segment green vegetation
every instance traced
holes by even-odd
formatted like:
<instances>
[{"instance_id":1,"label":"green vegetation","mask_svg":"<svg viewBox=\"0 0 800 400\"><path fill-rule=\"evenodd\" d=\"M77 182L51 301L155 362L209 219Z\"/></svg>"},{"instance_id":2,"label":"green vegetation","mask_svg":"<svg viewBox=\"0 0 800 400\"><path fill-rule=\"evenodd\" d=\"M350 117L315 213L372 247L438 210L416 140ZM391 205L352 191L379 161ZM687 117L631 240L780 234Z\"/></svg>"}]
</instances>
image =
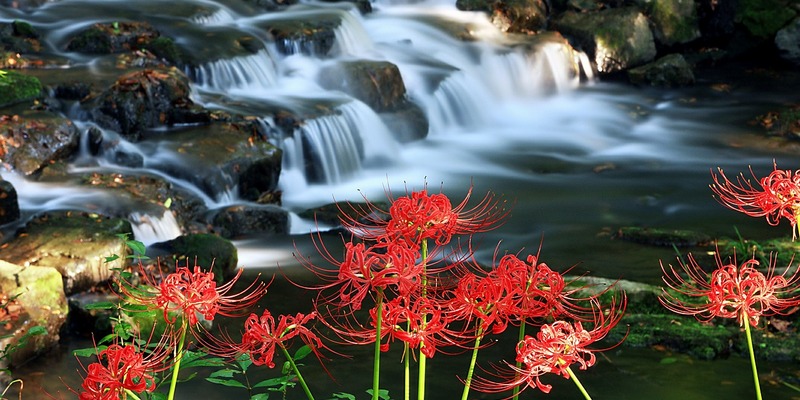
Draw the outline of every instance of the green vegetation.
<instances>
[{"instance_id":1,"label":"green vegetation","mask_svg":"<svg viewBox=\"0 0 800 400\"><path fill-rule=\"evenodd\" d=\"M38 97L42 89L42 85L38 78L30 76L14 71L0 71L0 107L18 103Z\"/></svg>"}]
</instances>

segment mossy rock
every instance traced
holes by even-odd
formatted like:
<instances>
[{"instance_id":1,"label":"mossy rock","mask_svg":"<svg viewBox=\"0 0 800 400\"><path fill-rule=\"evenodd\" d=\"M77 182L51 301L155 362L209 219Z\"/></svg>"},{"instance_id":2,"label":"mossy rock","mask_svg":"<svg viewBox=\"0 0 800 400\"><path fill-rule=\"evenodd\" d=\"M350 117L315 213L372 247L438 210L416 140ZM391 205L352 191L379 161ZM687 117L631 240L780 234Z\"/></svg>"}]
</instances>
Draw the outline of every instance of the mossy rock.
<instances>
[{"instance_id":1,"label":"mossy rock","mask_svg":"<svg viewBox=\"0 0 800 400\"><path fill-rule=\"evenodd\" d=\"M629 327L624 342L625 346L641 347L664 346L674 351L687 354L699 359L710 360L729 355L731 351L731 344L737 342L742 337L737 327L731 326L707 324L701 323L693 318L667 314L626 314L620 323ZM627 332L616 330L609 335L609 340L622 340L622 336Z\"/></svg>"},{"instance_id":2,"label":"mossy rock","mask_svg":"<svg viewBox=\"0 0 800 400\"><path fill-rule=\"evenodd\" d=\"M38 78L30 76L14 71L8 71L0 70L0 107L4 107L10 105L15 104L34 99L40 96L42 89L42 85Z\"/></svg>"},{"instance_id":3,"label":"mossy rock","mask_svg":"<svg viewBox=\"0 0 800 400\"><path fill-rule=\"evenodd\" d=\"M747 29L749 33L758 38L768 38L773 36L798 14L790 5L798 5L798 0L739 0L735 21L742 24Z\"/></svg>"},{"instance_id":4,"label":"mossy rock","mask_svg":"<svg viewBox=\"0 0 800 400\"><path fill-rule=\"evenodd\" d=\"M192 234L181 236L172 240L155 244L148 249L148 257L158 257L172 271L176 265L191 267L198 266L207 271L211 269L217 282L222 283L234 274L238 263L238 252L232 242L219 236L211 234Z\"/></svg>"}]
</instances>

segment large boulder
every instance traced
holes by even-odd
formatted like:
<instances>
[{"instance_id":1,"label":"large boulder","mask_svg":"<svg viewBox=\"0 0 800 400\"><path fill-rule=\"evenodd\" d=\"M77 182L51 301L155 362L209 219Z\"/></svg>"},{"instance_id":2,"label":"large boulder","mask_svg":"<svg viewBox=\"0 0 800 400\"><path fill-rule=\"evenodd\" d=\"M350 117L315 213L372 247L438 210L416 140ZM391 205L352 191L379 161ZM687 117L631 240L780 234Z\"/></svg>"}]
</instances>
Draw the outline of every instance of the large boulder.
<instances>
[{"instance_id":1,"label":"large boulder","mask_svg":"<svg viewBox=\"0 0 800 400\"><path fill-rule=\"evenodd\" d=\"M553 24L557 30L567 37L575 48L585 51L592 59L599 73L612 73L640 65L652 61L657 53L654 38L649 26L649 21L638 9L631 7L611 9L594 12L580 13L569 11L562 14Z\"/></svg>"},{"instance_id":2,"label":"large boulder","mask_svg":"<svg viewBox=\"0 0 800 400\"><path fill-rule=\"evenodd\" d=\"M321 86L330 90L338 90L348 94L362 101L377 112L390 111L399 108L406 100L406 89L398 67L393 63L386 61L358 60L351 60L333 64L320 70L318 80Z\"/></svg>"},{"instance_id":3,"label":"large boulder","mask_svg":"<svg viewBox=\"0 0 800 400\"><path fill-rule=\"evenodd\" d=\"M191 90L188 79L182 72L173 67L165 69L147 69L127 73L122 76L110 87L93 100L95 105L92 111L93 118L101 125L119 133L129 140L139 140L146 131L159 127L188 123L208 123L210 119L208 112L195 106L190 97Z\"/></svg>"},{"instance_id":4,"label":"large boulder","mask_svg":"<svg viewBox=\"0 0 800 400\"><path fill-rule=\"evenodd\" d=\"M10 22L0 22L0 50L17 53L34 53L41 51L41 44L39 40L39 34L29 23L19 20L15 20Z\"/></svg>"},{"instance_id":5,"label":"large boulder","mask_svg":"<svg viewBox=\"0 0 800 400\"><path fill-rule=\"evenodd\" d=\"M80 133L74 124L70 120L54 114L41 112L29 114L25 116L0 116L0 160L8 165L22 175L33 175L52 163L67 159L73 155L78 149Z\"/></svg>"},{"instance_id":6,"label":"large boulder","mask_svg":"<svg viewBox=\"0 0 800 400\"><path fill-rule=\"evenodd\" d=\"M172 271L179 265L191 268L198 266L207 271L212 270L218 283L222 282L234 275L238 264L238 252L235 246L229 240L213 234L190 234L180 236L171 240L154 244L148 248L148 255L161 261L163 266Z\"/></svg>"},{"instance_id":7,"label":"large boulder","mask_svg":"<svg viewBox=\"0 0 800 400\"><path fill-rule=\"evenodd\" d=\"M218 211L212 219L212 223L221 236L232 239L245 235L256 234L287 234L290 232L289 217L289 212L280 207L273 205L239 205L226 207Z\"/></svg>"},{"instance_id":8,"label":"large boulder","mask_svg":"<svg viewBox=\"0 0 800 400\"><path fill-rule=\"evenodd\" d=\"M32 265L55 268L63 277L64 293L69 294L88 289L111 277L115 268L125 267L124 257L106 263L106 258L115 254L122 256L128 254L129 250L124 241L117 235L133 233L127 220L103 217L98 215L79 212L52 212L42 214L32 219L14 239L10 240L0 256L5 261L27 267Z\"/></svg>"},{"instance_id":9,"label":"large boulder","mask_svg":"<svg viewBox=\"0 0 800 400\"><path fill-rule=\"evenodd\" d=\"M261 25L262 29L271 35L278 51L284 55L301 54L320 57L330 56L336 42L336 29L342 24L342 15L334 12L315 11L303 13L292 13L284 18L271 18Z\"/></svg>"},{"instance_id":10,"label":"large boulder","mask_svg":"<svg viewBox=\"0 0 800 400\"><path fill-rule=\"evenodd\" d=\"M161 35L159 31L146 22L128 22L97 23L83 30L73 37L67 45L67 50L90 54L108 54L128 52L138 50L147 50L156 56L176 65L182 61L182 52L172 39Z\"/></svg>"},{"instance_id":11,"label":"large boulder","mask_svg":"<svg viewBox=\"0 0 800 400\"><path fill-rule=\"evenodd\" d=\"M4 107L10 105L30 100L40 96L42 89L42 85L38 78L26 75L22 73L13 71L4 71L0 70L0 107Z\"/></svg>"},{"instance_id":12,"label":"large boulder","mask_svg":"<svg viewBox=\"0 0 800 400\"><path fill-rule=\"evenodd\" d=\"M648 16L653 23L655 37L660 44L670 46L688 43L697 39L700 37L700 32L697 14L697 6L694 0L652 0L650 1L645 1L642 6Z\"/></svg>"},{"instance_id":13,"label":"large boulder","mask_svg":"<svg viewBox=\"0 0 800 400\"><path fill-rule=\"evenodd\" d=\"M0 291L4 304L2 318L5 322L0 328L0 347L4 353L8 351L8 366L17 366L58 345L60 329L66 320L68 309L61 274L54 268L38 266L25 266L17 265L0 260Z\"/></svg>"}]
</instances>

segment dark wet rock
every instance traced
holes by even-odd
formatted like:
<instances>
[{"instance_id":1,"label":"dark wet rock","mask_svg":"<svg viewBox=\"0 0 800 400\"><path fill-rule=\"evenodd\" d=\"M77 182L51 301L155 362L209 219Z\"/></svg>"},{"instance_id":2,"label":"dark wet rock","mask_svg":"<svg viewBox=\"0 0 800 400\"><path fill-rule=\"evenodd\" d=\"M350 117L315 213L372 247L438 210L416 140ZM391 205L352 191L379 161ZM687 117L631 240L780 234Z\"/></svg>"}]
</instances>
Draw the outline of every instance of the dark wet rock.
<instances>
[{"instance_id":1,"label":"dark wet rock","mask_svg":"<svg viewBox=\"0 0 800 400\"><path fill-rule=\"evenodd\" d=\"M206 210L204 201L195 194L190 191L174 185L160 176L151 176L141 173L134 175L130 175L118 173L95 173L80 175L77 183L91 189L105 190L114 198L114 202L95 205L106 215L129 219L142 230L154 231L160 228L154 219L170 218L165 214L170 212L182 232L206 232L205 214ZM146 229L145 225L151 226Z\"/></svg>"},{"instance_id":2,"label":"dark wet rock","mask_svg":"<svg viewBox=\"0 0 800 400\"><path fill-rule=\"evenodd\" d=\"M610 73L627 69L652 61L657 54L653 35L650 29L648 20L638 9L631 7L583 13L571 12L564 13L553 22L554 28L569 39L571 44L577 49L585 51L590 57L599 73Z\"/></svg>"},{"instance_id":3,"label":"dark wet rock","mask_svg":"<svg viewBox=\"0 0 800 400\"><path fill-rule=\"evenodd\" d=\"M65 293L69 294L90 288L112 276L113 269L124 267L124 257L118 260L106 263L106 258L114 254L124 256L129 251L124 242L117 234L132 234L130 224L125 219L111 218L83 212L49 212L39 215L28 222L15 238L9 241L1 256L3 260L26 267L31 266L53 267L63 275Z\"/></svg>"},{"instance_id":4,"label":"dark wet rock","mask_svg":"<svg viewBox=\"0 0 800 400\"><path fill-rule=\"evenodd\" d=\"M332 65L321 70L318 78L320 85L329 90L338 90L348 94L360 100L377 112L391 111L399 108L406 100L406 89L398 67L393 63L385 61L359 60L345 61Z\"/></svg>"},{"instance_id":5,"label":"dark wet rock","mask_svg":"<svg viewBox=\"0 0 800 400\"><path fill-rule=\"evenodd\" d=\"M700 37L700 32L696 5L694 0L653 0L651 1L641 1L640 6L653 23L653 32L657 41L661 44L666 46L670 46L692 42Z\"/></svg>"},{"instance_id":6,"label":"dark wet rock","mask_svg":"<svg viewBox=\"0 0 800 400\"><path fill-rule=\"evenodd\" d=\"M42 86L38 78L14 71L4 71L0 70L0 107L2 107L31 100L41 96Z\"/></svg>"},{"instance_id":7,"label":"dark wet rock","mask_svg":"<svg viewBox=\"0 0 800 400\"><path fill-rule=\"evenodd\" d=\"M46 113L33 113L24 117L16 116L0 116L0 159L19 173L25 175L33 175L51 163L69 158L77 151L80 134L72 121L54 114Z\"/></svg>"},{"instance_id":8,"label":"dark wet rock","mask_svg":"<svg viewBox=\"0 0 800 400\"><path fill-rule=\"evenodd\" d=\"M20 216L20 211L18 201L17 192L12 184L0 178L0 226L17 220Z\"/></svg>"},{"instance_id":9,"label":"dark wet rock","mask_svg":"<svg viewBox=\"0 0 800 400\"><path fill-rule=\"evenodd\" d=\"M714 46L725 46L731 39L736 29L736 20L735 22L736 10L738 1L697 0L698 8L697 7L699 26L702 38L706 44Z\"/></svg>"},{"instance_id":10,"label":"dark wet rock","mask_svg":"<svg viewBox=\"0 0 800 400\"><path fill-rule=\"evenodd\" d=\"M172 240L154 244L148 248L148 256L158 258L163 266L173 271L176 265L193 267L198 266L205 270L212 268L217 282L221 283L234 274L238 263L238 255L236 247L228 240L219 236L211 234L192 234L181 236Z\"/></svg>"},{"instance_id":11,"label":"dark wet rock","mask_svg":"<svg viewBox=\"0 0 800 400\"><path fill-rule=\"evenodd\" d=\"M34 27L24 21L17 20L10 22L0 22L0 49L10 52L21 53L35 53L41 51L41 44L39 41L39 34Z\"/></svg>"},{"instance_id":12,"label":"dark wet rock","mask_svg":"<svg viewBox=\"0 0 800 400\"><path fill-rule=\"evenodd\" d=\"M117 303L119 300L119 296L113 293L97 291L89 291L74 294L68 297L69 314L68 314L66 330L72 335L78 335L88 337L95 334L95 337L100 337L112 332L113 320L116 315L116 310L112 310L103 308L94 308L90 306L100 303Z\"/></svg>"},{"instance_id":13,"label":"dark wet rock","mask_svg":"<svg viewBox=\"0 0 800 400\"><path fill-rule=\"evenodd\" d=\"M245 0L250 3L251 3L259 8L269 11L277 11L282 10L293 4L297 4L299 0Z\"/></svg>"},{"instance_id":14,"label":"dark wet rock","mask_svg":"<svg viewBox=\"0 0 800 400\"><path fill-rule=\"evenodd\" d=\"M409 142L423 139L428 136L429 128L429 122L427 116L420 106L410 101L404 101L401 106L390 112L379 113L380 118L392 133L395 139L401 142Z\"/></svg>"},{"instance_id":15,"label":"dark wet rock","mask_svg":"<svg viewBox=\"0 0 800 400\"><path fill-rule=\"evenodd\" d=\"M493 24L499 28L502 32L519 33L535 33L544 30L547 24L547 6L544 0L456 0L456 6L459 10L468 11L479 11L488 14Z\"/></svg>"},{"instance_id":16,"label":"dark wet rock","mask_svg":"<svg viewBox=\"0 0 800 400\"><path fill-rule=\"evenodd\" d=\"M261 205L257 206L247 205L237 205L223 208L216 213L212 219L212 223L216 232L222 236L231 239L250 234L288 234L290 231L288 211L277 206L271 205Z\"/></svg>"},{"instance_id":17,"label":"dark wet rock","mask_svg":"<svg viewBox=\"0 0 800 400\"><path fill-rule=\"evenodd\" d=\"M174 65L178 64L183 60L182 52L171 38L161 36L158 30L146 22L113 22L111 23L97 23L77 34L67 45L67 50L91 54L108 54L128 52L139 50L145 50L151 52L157 57L165 60Z\"/></svg>"},{"instance_id":18,"label":"dark wet rock","mask_svg":"<svg viewBox=\"0 0 800 400\"><path fill-rule=\"evenodd\" d=\"M631 82L638 85L646 85L664 87L678 87L692 85L695 81L694 73L691 66L684 58L681 54L670 54L648 64L628 70L628 77Z\"/></svg>"},{"instance_id":19,"label":"dark wet rock","mask_svg":"<svg viewBox=\"0 0 800 400\"><path fill-rule=\"evenodd\" d=\"M67 318L68 311L61 274L54 268L39 266L22 266L0 260L0 291L5 299L16 297L12 304L17 310L4 309L6 324L0 328L0 347L5 351L11 346L20 345L8 354L8 366L18 366L52 349L58 345L61 329Z\"/></svg>"},{"instance_id":20,"label":"dark wet rock","mask_svg":"<svg viewBox=\"0 0 800 400\"><path fill-rule=\"evenodd\" d=\"M743 25L752 36L762 39L771 38L797 15L797 11L788 6L787 2L782 0L738 0L735 21Z\"/></svg>"},{"instance_id":21,"label":"dark wet rock","mask_svg":"<svg viewBox=\"0 0 800 400\"><path fill-rule=\"evenodd\" d=\"M173 67L168 69L148 69L128 73L122 76L108 89L92 101L95 105L92 113L95 119L100 125L113 130L130 140L140 140L145 131L155 128L183 124L209 123L210 119L208 112L195 106L190 97L190 89L188 79L183 73Z\"/></svg>"},{"instance_id":22,"label":"dark wet rock","mask_svg":"<svg viewBox=\"0 0 800 400\"><path fill-rule=\"evenodd\" d=\"M669 247L673 246L680 247L700 246L709 244L712 240L708 235L698 232L683 230L667 230L655 228L627 227L621 227L617 232L616 237L621 239L644 244Z\"/></svg>"},{"instance_id":23,"label":"dark wet rock","mask_svg":"<svg viewBox=\"0 0 800 400\"><path fill-rule=\"evenodd\" d=\"M361 14L367 14L372 12L372 4L370 0L322 0L323 2L334 3L353 3L355 7L359 10Z\"/></svg>"},{"instance_id":24,"label":"dark wet rock","mask_svg":"<svg viewBox=\"0 0 800 400\"><path fill-rule=\"evenodd\" d=\"M775 45L780 53L780 57L796 65L800 65L800 17L796 18L789 24L777 32L775 39Z\"/></svg>"},{"instance_id":25,"label":"dark wet rock","mask_svg":"<svg viewBox=\"0 0 800 400\"><path fill-rule=\"evenodd\" d=\"M285 55L300 54L323 57L328 55L333 48L336 41L335 29L341 25L341 15L333 12L310 12L293 18L277 19L271 19L263 25L263 29L271 35L279 52Z\"/></svg>"},{"instance_id":26,"label":"dark wet rock","mask_svg":"<svg viewBox=\"0 0 800 400\"><path fill-rule=\"evenodd\" d=\"M75 82L61 83L57 84L52 88L53 92L53 96L59 99L80 101L88 97L92 92L92 85L86 82L74 81Z\"/></svg>"},{"instance_id":27,"label":"dark wet rock","mask_svg":"<svg viewBox=\"0 0 800 400\"><path fill-rule=\"evenodd\" d=\"M164 144L165 148L181 155L174 160L167 160L153 166L175 176L193 182L212 198L236 195L249 200L256 200L266 193L276 192L281 169L282 151L268 142L256 132L256 129L248 124L215 123L208 125L172 133L173 140L169 144Z\"/></svg>"}]
</instances>

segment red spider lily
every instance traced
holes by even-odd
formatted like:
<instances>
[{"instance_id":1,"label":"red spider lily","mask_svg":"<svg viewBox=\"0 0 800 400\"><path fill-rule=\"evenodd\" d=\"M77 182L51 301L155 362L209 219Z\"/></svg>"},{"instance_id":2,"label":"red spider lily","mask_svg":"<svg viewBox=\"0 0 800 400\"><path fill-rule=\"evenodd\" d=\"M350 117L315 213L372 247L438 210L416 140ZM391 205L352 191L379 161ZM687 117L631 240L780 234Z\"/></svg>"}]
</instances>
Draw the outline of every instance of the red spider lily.
<instances>
[{"instance_id":1,"label":"red spider lily","mask_svg":"<svg viewBox=\"0 0 800 400\"><path fill-rule=\"evenodd\" d=\"M578 364L580 369L584 370L594 365L596 361L595 352L606 350L591 349L587 347L605 338L609 331L616 326L622 317L626 304L626 298L623 293L620 303L612 303L608 310L602 310L596 299L592 300L592 304L594 328L590 330L585 329L581 321L571 322L561 320L548 324L542 325L536 337L526 336L517 344L516 361L520 363L520 367L507 363L508 371L500 371L495 375L503 380L499 382L477 376L472 383L472 387L479 391L490 393L503 392L522 385L522 391L533 386L548 394L553 386L541 382L540 377L548 373L554 373L569 379L568 368L573 364Z\"/></svg>"},{"instance_id":2,"label":"red spider lily","mask_svg":"<svg viewBox=\"0 0 800 400\"><path fill-rule=\"evenodd\" d=\"M153 392L156 386L154 374L172 368L169 361L170 351L169 341L173 338L171 334L162 336L161 341L153 347L149 346L146 352L140 347L132 344L126 345L113 344L104 349L97 354L98 361L90 364L85 369L86 375L81 386L82 391L79 395L79 400L115 400L127 397L126 390L134 393Z\"/></svg>"},{"instance_id":3,"label":"red spider lily","mask_svg":"<svg viewBox=\"0 0 800 400\"><path fill-rule=\"evenodd\" d=\"M661 266L664 273L663 279L667 286L682 296L687 296L692 299L697 299L697 303L683 299L664 289L660 301L668 309L678 314L691 315L702 321L708 321L715 317L736 318L742 327L746 320L752 326L757 326L761 317L778 314L784 314L791 308L800 305L800 295L797 291L800 287L800 266L793 273L789 274L790 264L782 274L775 274L775 261L771 261L765 274L757 269L759 262L752 258L738 266L734 257L731 263L724 263L717 253L716 258L717 269L709 275L702 270L690 253L687 264L680 263L680 269ZM687 277L681 275L681 270Z\"/></svg>"},{"instance_id":4,"label":"red spider lily","mask_svg":"<svg viewBox=\"0 0 800 400\"><path fill-rule=\"evenodd\" d=\"M217 314L227 316L239 316L244 315L246 309L254 305L266 292L267 284L257 279L245 289L235 294L229 294L244 270L239 269L234 277L226 283L218 286L214 278L214 272L204 272L196 265L192 271L187 267L177 266L175 272L168 274L159 283L148 274L144 273L146 284L151 287L145 289L135 288L128 282L122 282L121 289L124 294L142 303L162 310L166 322L171 324L176 322L175 312L190 326L197 326L200 317L211 322Z\"/></svg>"},{"instance_id":5,"label":"red spider lily","mask_svg":"<svg viewBox=\"0 0 800 400\"><path fill-rule=\"evenodd\" d=\"M490 192L476 205L471 208L467 208L472 192L472 186L461 203L453 206L445 193L428 194L427 184L425 188L395 199L390 192L386 195L391 205L388 211L367 200L366 206L354 206L356 217L348 217L353 213L343 212L342 224L352 232L361 238L374 240L384 236L392 238L403 237L416 243L420 243L426 239L433 239L437 245L443 245L449 242L453 235L470 234L488 231L499 225L508 214L508 210L494 199L494 195Z\"/></svg>"},{"instance_id":6,"label":"red spider lily","mask_svg":"<svg viewBox=\"0 0 800 400\"><path fill-rule=\"evenodd\" d=\"M382 316L383 325L382 332L386 332L390 340L396 339L408 344L410 349L420 348L421 352L428 358L432 358L440 346L447 343L452 343L452 339L449 339L447 326L449 322L439 306L428 297L420 297L413 300L401 296L390 301L383 303L384 310ZM373 309L371 315L374 326L377 313ZM382 351L388 351L388 343L382 346Z\"/></svg>"},{"instance_id":7,"label":"red spider lily","mask_svg":"<svg viewBox=\"0 0 800 400\"><path fill-rule=\"evenodd\" d=\"M326 261L334 266L335 270L316 266L305 258L299 258L302 263L326 283L311 287L297 286L321 291L317 302L338 309L346 308L353 311L361 309L363 301L377 290L389 289L401 293L415 292L420 284L420 275L425 269L418 261L420 256L418 247L404 240L397 240L389 242L383 241L371 244L348 242L344 244L344 259L339 261L322 245L317 245L318 250ZM328 289L336 289L334 294L324 293Z\"/></svg>"},{"instance_id":8,"label":"red spider lily","mask_svg":"<svg viewBox=\"0 0 800 400\"><path fill-rule=\"evenodd\" d=\"M260 316L254 313L249 315L245 322L241 340L235 342L226 334L219 338L205 336L199 340L211 354L233 359L242 354L248 354L255 365L265 365L270 368L275 368L274 357L276 348L286 350L295 338L299 338L304 344L308 345L319 358L319 349L326 348L318 336L308 328L308 324L316 317L316 313L289 315L279 315L277 322L269 310L264 310Z\"/></svg>"},{"instance_id":9,"label":"red spider lily","mask_svg":"<svg viewBox=\"0 0 800 400\"><path fill-rule=\"evenodd\" d=\"M509 293L498 305L501 311L511 322L518 324L527 319L538 319L551 316L555 318L566 317L573 319L586 319L585 314L589 314L591 319L592 309L578 304L589 302L600 294L578 297L580 292L584 290L586 286L571 289L567 289L569 282L565 281L562 274L551 269L547 264L539 262L539 253L535 255L529 255L524 262L512 253L502 257L493 272L502 287L508 288Z\"/></svg>"},{"instance_id":10,"label":"red spider lily","mask_svg":"<svg viewBox=\"0 0 800 400\"><path fill-rule=\"evenodd\" d=\"M795 239L800 231L797 221L800 216L800 170L778 170L774 163L774 170L767 176L761 179L757 178L751 168L750 173L757 182L756 186L742 174L738 176L735 183L727 178L720 167L718 176L712 173L714 182L710 187L717 196L717 200L726 207L753 217L766 217L767 222L771 225L777 225L782 217L787 219L792 227L792 238Z\"/></svg>"},{"instance_id":11,"label":"red spider lily","mask_svg":"<svg viewBox=\"0 0 800 400\"><path fill-rule=\"evenodd\" d=\"M507 320L501 311L500 305L507 302L506 298L510 295L512 288L497 279L493 272L483 278L471 273L461 277L455 289L449 292L450 297L444 301L448 311L448 319L455 321L464 321L468 323L474 319L479 320L482 332L490 331L496 334L501 333L507 328Z\"/></svg>"}]
</instances>

